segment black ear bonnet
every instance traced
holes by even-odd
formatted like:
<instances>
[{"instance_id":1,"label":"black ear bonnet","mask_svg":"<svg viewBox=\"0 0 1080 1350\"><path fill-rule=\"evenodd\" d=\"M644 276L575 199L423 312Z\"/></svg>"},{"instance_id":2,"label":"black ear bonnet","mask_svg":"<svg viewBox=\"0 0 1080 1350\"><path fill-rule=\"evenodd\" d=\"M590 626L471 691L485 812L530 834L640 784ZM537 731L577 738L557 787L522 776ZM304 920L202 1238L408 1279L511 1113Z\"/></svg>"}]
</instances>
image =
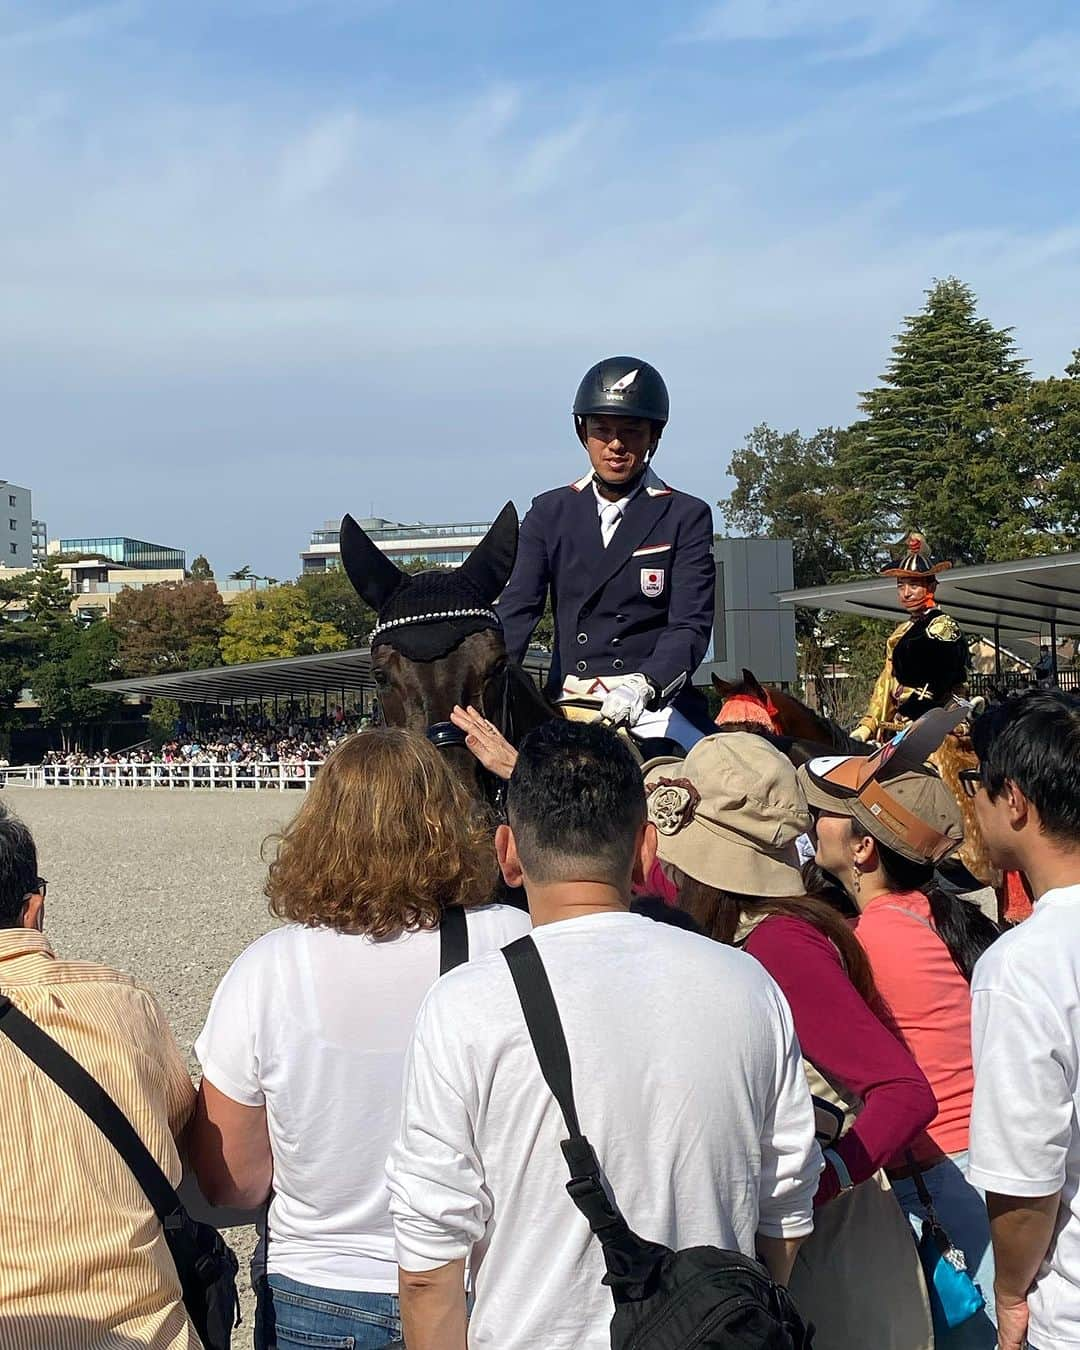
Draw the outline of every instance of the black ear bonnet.
<instances>
[{"instance_id":1,"label":"black ear bonnet","mask_svg":"<svg viewBox=\"0 0 1080 1350\"><path fill-rule=\"evenodd\" d=\"M485 536L461 567L453 571L431 571L411 575L404 573L375 546L350 516L344 518L341 531L342 563L359 595L378 612L378 622L370 637L371 648L386 643L411 661L428 662L444 657L469 635L490 629L501 630L501 622L493 606L508 581L516 555L518 522L514 505L508 502Z\"/></svg>"}]
</instances>

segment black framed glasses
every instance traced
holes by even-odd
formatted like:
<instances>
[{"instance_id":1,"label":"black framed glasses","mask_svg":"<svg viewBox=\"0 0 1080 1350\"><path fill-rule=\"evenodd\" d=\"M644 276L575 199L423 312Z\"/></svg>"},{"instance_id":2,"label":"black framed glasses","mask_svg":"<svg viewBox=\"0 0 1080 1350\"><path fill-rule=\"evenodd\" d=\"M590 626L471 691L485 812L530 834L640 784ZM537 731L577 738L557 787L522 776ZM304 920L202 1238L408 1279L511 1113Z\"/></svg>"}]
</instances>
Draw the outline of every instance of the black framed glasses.
<instances>
[{"instance_id":1,"label":"black framed glasses","mask_svg":"<svg viewBox=\"0 0 1080 1350\"><path fill-rule=\"evenodd\" d=\"M974 798L982 784L981 770L976 768L969 768L958 771L958 779L967 798Z\"/></svg>"},{"instance_id":2,"label":"black framed glasses","mask_svg":"<svg viewBox=\"0 0 1080 1350\"><path fill-rule=\"evenodd\" d=\"M34 887L25 898L28 899L30 895L36 894L40 894L44 900L47 890L47 880L41 877L36 877Z\"/></svg>"}]
</instances>

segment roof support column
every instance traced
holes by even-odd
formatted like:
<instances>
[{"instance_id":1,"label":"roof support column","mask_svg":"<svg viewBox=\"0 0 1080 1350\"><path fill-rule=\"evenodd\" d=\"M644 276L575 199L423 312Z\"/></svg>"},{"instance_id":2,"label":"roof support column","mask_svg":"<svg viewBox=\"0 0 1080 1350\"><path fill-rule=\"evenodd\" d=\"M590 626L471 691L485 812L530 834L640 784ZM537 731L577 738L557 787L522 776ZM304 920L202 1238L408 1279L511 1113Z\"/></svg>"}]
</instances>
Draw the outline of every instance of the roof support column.
<instances>
[{"instance_id":1,"label":"roof support column","mask_svg":"<svg viewBox=\"0 0 1080 1350\"><path fill-rule=\"evenodd\" d=\"M1055 689L1059 686L1058 655L1057 628L1056 619L1052 618L1050 622L1051 654L1051 675L1052 685Z\"/></svg>"},{"instance_id":2,"label":"roof support column","mask_svg":"<svg viewBox=\"0 0 1080 1350\"><path fill-rule=\"evenodd\" d=\"M995 678L1000 680L1002 672L1001 665L1000 634L1000 622L995 620L994 629L994 668Z\"/></svg>"}]
</instances>

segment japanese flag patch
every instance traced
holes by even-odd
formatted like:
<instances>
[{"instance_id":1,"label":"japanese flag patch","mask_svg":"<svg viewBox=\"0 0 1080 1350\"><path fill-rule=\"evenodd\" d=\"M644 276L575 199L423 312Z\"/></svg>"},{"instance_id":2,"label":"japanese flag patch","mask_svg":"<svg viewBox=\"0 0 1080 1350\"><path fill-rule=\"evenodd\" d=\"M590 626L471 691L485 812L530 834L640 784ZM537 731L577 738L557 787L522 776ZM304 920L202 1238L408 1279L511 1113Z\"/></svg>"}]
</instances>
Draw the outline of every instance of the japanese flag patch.
<instances>
[{"instance_id":1,"label":"japanese flag patch","mask_svg":"<svg viewBox=\"0 0 1080 1350\"><path fill-rule=\"evenodd\" d=\"M640 583L642 594L649 598L657 598L663 593L665 585L665 570L660 568L651 568L645 567L640 570Z\"/></svg>"}]
</instances>

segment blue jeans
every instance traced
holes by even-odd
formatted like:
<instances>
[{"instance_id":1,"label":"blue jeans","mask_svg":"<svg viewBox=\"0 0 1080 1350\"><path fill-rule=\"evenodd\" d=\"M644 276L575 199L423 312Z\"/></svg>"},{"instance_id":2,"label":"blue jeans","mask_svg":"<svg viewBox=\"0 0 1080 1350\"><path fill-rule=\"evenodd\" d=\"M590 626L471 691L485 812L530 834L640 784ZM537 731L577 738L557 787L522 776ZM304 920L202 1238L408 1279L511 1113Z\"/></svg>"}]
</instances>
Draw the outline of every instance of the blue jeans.
<instances>
[{"instance_id":1,"label":"blue jeans","mask_svg":"<svg viewBox=\"0 0 1080 1350\"><path fill-rule=\"evenodd\" d=\"M256 1343L259 1350L352 1350L382 1350L401 1336L398 1298L391 1294L327 1289L298 1282L272 1273L266 1282L269 1297L261 1308Z\"/></svg>"},{"instance_id":2,"label":"blue jeans","mask_svg":"<svg viewBox=\"0 0 1080 1350\"><path fill-rule=\"evenodd\" d=\"M953 1244L964 1253L968 1270L986 1299L985 1309L954 1330L936 1339L937 1350L995 1350L997 1339L994 1321L994 1263L984 1193L966 1180L968 1157L967 1151L952 1155L922 1175L941 1223ZM917 1237L921 1236L924 1213L913 1178L890 1182L893 1190Z\"/></svg>"}]
</instances>

